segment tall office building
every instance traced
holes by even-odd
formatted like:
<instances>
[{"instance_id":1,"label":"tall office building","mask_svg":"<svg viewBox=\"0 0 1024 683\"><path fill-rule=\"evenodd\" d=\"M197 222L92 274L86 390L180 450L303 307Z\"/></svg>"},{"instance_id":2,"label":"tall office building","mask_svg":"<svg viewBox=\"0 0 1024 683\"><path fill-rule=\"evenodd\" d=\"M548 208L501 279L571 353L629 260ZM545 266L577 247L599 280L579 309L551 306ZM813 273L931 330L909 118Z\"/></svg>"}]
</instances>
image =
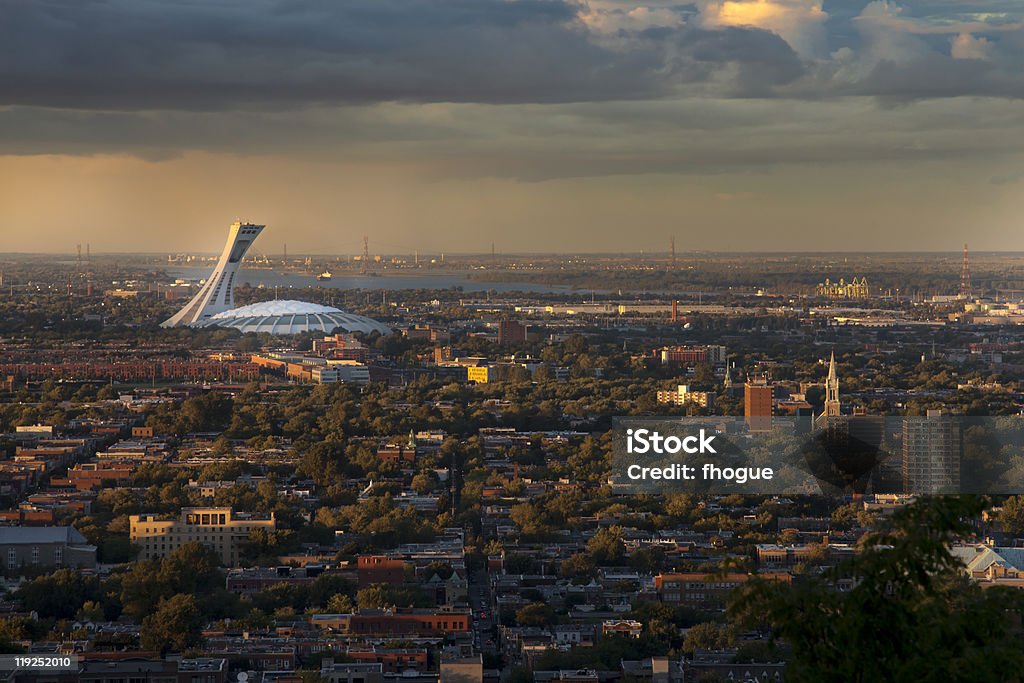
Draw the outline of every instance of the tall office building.
<instances>
[{"instance_id":1,"label":"tall office building","mask_svg":"<svg viewBox=\"0 0 1024 683\"><path fill-rule=\"evenodd\" d=\"M162 324L163 327L187 326L211 317L216 314L235 308L233 294L235 274L249 248L264 229L265 225L258 225L236 221L230 227L227 242L214 270L201 289L180 311Z\"/></svg>"},{"instance_id":2,"label":"tall office building","mask_svg":"<svg viewBox=\"0 0 1024 683\"><path fill-rule=\"evenodd\" d=\"M508 320L499 321L498 332L498 341L499 345L503 345L527 341L527 327L518 321Z\"/></svg>"},{"instance_id":3,"label":"tall office building","mask_svg":"<svg viewBox=\"0 0 1024 683\"><path fill-rule=\"evenodd\" d=\"M752 382L747 382L744 386L744 413L747 425L749 431L754 432L771 431L772 425L774 387L763 378Z\"/></svg>"},{"instance_id":4,"label":"tall office building","mask_svg":"<svg viewBox=\"0 0 1024 683\"><path fill-rule=\"evenodd\" d=\"M908 417L903 420L902 449L902 471L904 492L916 494L932 494L956 492L960 486L960 466L962 449L961 426L959 421L937 410L929 410L926 417Z\"/></svg>"}]
</instances>

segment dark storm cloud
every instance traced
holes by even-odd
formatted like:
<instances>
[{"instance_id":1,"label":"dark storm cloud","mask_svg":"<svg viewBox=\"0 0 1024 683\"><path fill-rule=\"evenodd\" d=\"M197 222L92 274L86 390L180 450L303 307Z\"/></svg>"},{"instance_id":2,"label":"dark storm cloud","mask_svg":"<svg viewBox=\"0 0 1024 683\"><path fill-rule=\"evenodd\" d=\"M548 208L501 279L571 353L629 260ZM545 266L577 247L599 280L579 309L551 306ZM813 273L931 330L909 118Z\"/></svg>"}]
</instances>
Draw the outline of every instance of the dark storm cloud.
<instances>
[{"instance_id":1,"label":"dark storm cloud","mask_svg":"<svg viewBox=\"0 0 1024 683\"><path fill-rule=\"evenodd\" d=\"M662 8L678 19L670 24L606 30L587 23L596 11L611 23L630 19L625 9L599 9L571 0L220 0L215 2L151 0L0 0L0 104L79 109L142 110L269 110L321 105L409 102L550 103L647 99L688 95L819 98L851 93L910 99L964 95L1022 97L1024 46L1020 30L1008 30L1014 5L1005 1L964 3L911 0L902 7L874 2L825 2L827 53L803 60L779 34L749 26L702 26L700 3ZM989 41L990 60L961 60L950 54L950 38L959 32L957 25L982 27L969 37ZM901 44L914 44L917 54L886 54L886 49L907 52ZM853 70L842 59L859 61ZM783 0L793 7L801 0Z\"/></svg>"},{"instance_id":2,"label":"dark storm cloud","mask_svg":"<svg viewBox=\"0 0 1024 683\"><path fill-rule=\"evenodd\" d=\"M904 64L882 61L862 80L844 89L845 94L859 94L872 95L886 100L905 101L920 99L966 96L1024 97L1024 79L1006 76L992 63L979 60L955 60L942 55L934 54L912 62Z\"/></svg>"},{"instance_id":3,"label":"dark storm cloud","mask_svg":"<svg viewBox=\"0 0 1024 683\"><path fill-rule=\"evenodd\" d=\"M651 174L715 174L745 172L770 172L779 167L981 161L1012 165L1024 152L1019 103L1006 100L962 98L911 102L898 107L875 107L859 98L841 98L819 103L774 99L747 100L690 98L681 100L492 106L476 104L405 105L388 104L282 112L112 112L17 108L0 111L0 152L17 155L121 153L152 160L175 158L190 150L295 158L313 162L403 167L433 179L501 177L531 182L556 179Z\"/></svg>"},{"instance_id":4,"label":"dark storm cloud","mask_svg":"<svg viewBox=\"0 0 1024 683\"><path fill-rule=\"evenodd\" d=\"M612 47L596 42L576 15L581 6L560 0L453 0L446 2L407 0L176 2L144 0L89 0L16 2L0 0L0 104L103 109L216 109L255 105L272 108L320 104L392 101L550 102L615 100L666 95L677 85L705 80L725 66L740 65L736 93L760 92L800 76L801 66L791 48L775 34L750 28L711 32L687 28L636 35L624 45Z\"/></svg>"}]
</instances>

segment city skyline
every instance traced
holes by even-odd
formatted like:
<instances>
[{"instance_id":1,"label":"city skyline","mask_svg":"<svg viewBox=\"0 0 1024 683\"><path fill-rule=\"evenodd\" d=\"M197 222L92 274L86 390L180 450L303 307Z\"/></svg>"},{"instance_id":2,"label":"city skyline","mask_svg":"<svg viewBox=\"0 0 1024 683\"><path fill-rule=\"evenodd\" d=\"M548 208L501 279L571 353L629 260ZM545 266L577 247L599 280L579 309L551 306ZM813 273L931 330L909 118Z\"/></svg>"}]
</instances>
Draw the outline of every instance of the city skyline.
<instances>
[{"instance_id":1,"label":"city skyline","mask_svg":"<svg viewBox=\"0 0 1024 683\"><path fill-rule=\"evenodd\" d=\"M99 252L216 251L224 223L250 217L282 231L294 253L358 253L365 233L382 253L487 253L492 242L504 253L662 252L673 234L679 251L957 251L966 240L975 251L1024 250L1017 228L1024 174L1024 80L1018 67L1024 54L1024 9L1007 0L953 1L698 0L692 3L601 1L432 2L278 3L0 3L0 252L70 252L79 241Z\"/></svg>"}]
</instances>

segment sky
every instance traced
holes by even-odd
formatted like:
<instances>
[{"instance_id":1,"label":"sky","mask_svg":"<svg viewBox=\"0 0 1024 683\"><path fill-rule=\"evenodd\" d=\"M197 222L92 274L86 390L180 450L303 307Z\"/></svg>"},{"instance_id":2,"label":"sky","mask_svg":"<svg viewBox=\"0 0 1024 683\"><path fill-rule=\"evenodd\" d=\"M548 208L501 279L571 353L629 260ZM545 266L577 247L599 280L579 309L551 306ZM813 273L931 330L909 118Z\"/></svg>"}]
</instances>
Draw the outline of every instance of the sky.
<instances>
[{"instance_id":1,"label":"sky","mask_svg":"<svg viewBox=\"0 0 1024 683\"><path fill-rule=\"evenodd\" d=\"M1024 4L1018 0L695 0L691 2L594 0L0 0L0 251L70 252L88 242L93 252L218 252L229 224L238 218L268 225L255 250L264 253L358 253L367 234L373 253L497 252L665 252L672 236L678 250L797 251L950 250L1024 250Z\"/></svg>"}]
</instances>

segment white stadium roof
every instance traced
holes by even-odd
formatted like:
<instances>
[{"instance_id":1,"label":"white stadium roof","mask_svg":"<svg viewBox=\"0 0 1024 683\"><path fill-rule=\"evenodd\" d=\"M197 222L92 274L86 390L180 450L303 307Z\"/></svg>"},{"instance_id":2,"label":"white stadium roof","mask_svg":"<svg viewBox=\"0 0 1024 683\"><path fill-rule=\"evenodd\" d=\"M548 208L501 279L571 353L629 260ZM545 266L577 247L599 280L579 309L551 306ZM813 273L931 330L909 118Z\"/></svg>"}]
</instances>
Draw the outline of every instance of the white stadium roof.
<instances>
[{"instance_id":1,"label":"white stadium roof","mask_svg":"<svg viewBox=\"0 0 1024 683\"><path fill-rule=\"evenodd\" d=\"M280 335L291 335L304 332L320 332L329 333L333 331L356 332L389 334L391 330L385 325L370 318L345 312L337 308L306 302L291 300L273 300L249 305L225 311L193 323L191 327L224 327L237 329L245 333L252 332Z\"/></svg>"}]
</instances>

